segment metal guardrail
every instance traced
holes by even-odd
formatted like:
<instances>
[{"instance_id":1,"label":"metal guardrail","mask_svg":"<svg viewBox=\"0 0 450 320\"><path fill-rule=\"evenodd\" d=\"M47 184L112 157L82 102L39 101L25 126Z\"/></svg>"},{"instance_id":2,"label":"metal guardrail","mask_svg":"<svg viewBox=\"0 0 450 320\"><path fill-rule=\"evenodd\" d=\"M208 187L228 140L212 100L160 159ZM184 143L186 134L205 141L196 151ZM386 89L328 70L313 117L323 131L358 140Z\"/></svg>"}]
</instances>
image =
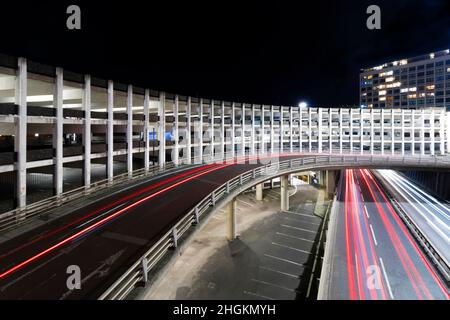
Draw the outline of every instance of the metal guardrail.
<instances>
[{"instance_id":1,"label":"metal guardrail","mask_svg":"<svg viewBox=\"0 0 450 320\"><path fill-rule=\"evenodd\" d=\"M286 160L262 166L245 172L221 185L209 194L185 215L168 231L120 277L97 299L104 300L120 300L125 299L138 283L147 282L149 273L155 266L169 251L178 247L182 237L191 227L195 228L208 212L214 209L220 202L225 200L230 194L243 191L252 185L260 182L265 178L269 179L288 172L310 170L316 168L327 168L351 166L393 166L397 165L420 166L425 167L429 166L450 168L450 158L442 158L429 156L423 157L406 157L399 159L386 156L336 156L331 155L327 156L317 156Z\"/></svg>"},{"instance_id":2,"label":"metal guardrail","mask_svg":"<svg viewBox=\"0 0 450 320\"><path fill-rule=\"evenodd\" d=\"M114 187L130 181L145 177L151 177L163 173L176 167L173 162L166 162L162 168L159 164L151 166L147 170L143 168L134 171L130 174L127 172L114 176L112 181L105 179L91 183L89 186L82 186L54 196L29 204L25 207L21 208L17 208L7 212L0 214L0 232L4 232L29 222L34 218L39 218L48 214L50 209L61 206L69 202L80 198L109 187ZM190 163L195 164L200 163L200 157L192 157ZM204 155L202 162L211 162L211 155ZM181 159L180 163L178 167L182 167L188 164L186 159ZM225 153L223 157L227 157L230 153Z\"/></svg>"}]
</instances>

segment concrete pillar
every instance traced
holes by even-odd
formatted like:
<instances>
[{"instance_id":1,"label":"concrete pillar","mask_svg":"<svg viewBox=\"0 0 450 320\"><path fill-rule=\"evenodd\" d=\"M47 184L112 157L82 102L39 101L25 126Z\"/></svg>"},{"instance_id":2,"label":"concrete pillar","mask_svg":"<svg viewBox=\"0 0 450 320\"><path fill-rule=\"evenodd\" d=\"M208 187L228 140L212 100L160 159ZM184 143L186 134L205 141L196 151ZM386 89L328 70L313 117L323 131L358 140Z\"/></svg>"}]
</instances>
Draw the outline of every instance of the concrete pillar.
<instances>
[{"instance_id":1,"label":"concrete pillar","mask_svg":"<svg viewBox=\"0 0 450 320\"><path fill-rule=\"evenodd\" d=\"M245 105L243 102L242 107L242 120L241 118L242 124L241 142L241 155L244 156L245 156L245 122L246 124L245 117Z\"/></svg>"},{"instance_id":2,"label":"concrete pillar","mask_svg":"<svg viewBox=\"0 0 450 320\"><path fill-rule=\"evenodd\" d=\"M431 128L430 133L431 142L430 149L431 155L434 155L435 153L435 113L434 109L431 110L430 123Z\"/></svg>"},{"instance_id":3,"label":"concrete pillar","mask_svg":"<svg viewBox=\"0 0 450 320\"><path fill-rule=\"evenodd\" d=\"M150 122L149 115L149 110L150 96L149 89L145 89L144 98L144 130L143 128L144 136L145 147L144 152L144 167L147 172L149 169L149 130L150 132L149 123Z\"/></svg>"},{"instance_id":4,"label":"concrete pillar","mask_svg":"<svg viewBox=\"0 0 450 320\"><path fill-rule=\"evenodd\" d=\"M272 104L270 107L270 144L271 154L275 153L274 152L275 145L274 142L274 107Z\"/></svg>"},{"instance_id":5,"label":"concrete pillar","mask_svg":"<svg viewBox=\"0 0 450 320\"><path fill-rule=\"evenodd\" d=\"M237 230L236 226L237 224L236 213L237 205L236 198L234 198L227 204L225 208L227 217L227 238L230 242L231 241L235 240L237 237Z\"/></svg>"},{"instance_id":6,"label":"concrete pillar","mask_svg":"<svg viewBox=\"0 0 450 320\"><path fill-rule=\"evenodd\" d=\"M349 136L350 142L350 153L353 153L354 149L353 151L353 109L350 108L349 110L350 126L350 138Z\"/></svg>"},{"instance_id":7,"label":"concrete pillar","mask_svg":"<svg viewBox=\"0 0 450 320\"><path fill-rule=\"evenodd\" d=\"M172 160L176 167L179 163L179 143L178 138L179 140L179 134L178 130L179 126L179 99L178 95L175 95L175 98L173 108L174 108L173 112L175 120L174 121L172 133L175 140L173 156Z\"/></svg>"},{"instance_id":8,"label":"concrete pillar","mask_svg":"<svg viewBox=\"0 0 450 320\"><path fill-rule=\"evenodd\" d=\"M289 184L289 175L285 175L280 177L281 182L281 186L280 190L281 194L281 209L282 211L286 211L289 210L289 198L288 194Z\"/></svg>"},{"instance_id":9,"label":"concrete pillar","mask_svg":"<svg viewBox=\"0 0 450 320\"><path fill-rule=\"evenodd\" d=\"M108 82L107 95L107 111L108 115L107 124L107 178L110 184L113 182L113 151L114 147L113 134L114 127L113 123L114 119L113 117L114 99L114 86L113 81L109 80Z\"/></svg>"},{"instance_id":10,"label":"concrete pillar","mask_svg":"<svg viewBox=\"0 0 450 320\"><path fill-rule=\"evenodd\" d=\"M204 99L200 98L199 113L198 133L198 158L199 163L202 163L203 161L203 100Z\"/></svg>"},{"instance_id":11,"label":"concrete pillar","mask_svg":"<svg viewBox=\"0 0 450 320\"><path fill-rule=\"evenodd\" d=\"M381 154L384 155L385 145L385 133L384 116L384 111L382 108L381 113Z\"/></svg>"},{"instance_id":12,"label":"concrete pillar","mask_svg":"<svg viewBox=\"0 0 450 320\"><path fill-rule=\"evenodd\" d=\"M263 184L265 183L261 183L256 185L256 200L261 201L263 200Z\"/></svg>"},{"instance_id":13,"label":"concrete pillar","mask_svg":"<svg viewBox=\"0 0 450 320\"><path fill-rule=\"evenodd\" d=\"M403 108L401 111L401 155L404 156L405 154L405 111Z\"/></svg>"},{"instance_id":14,"label":"concrete pillar","mask_svg":"<svg viewBox=\"0 0 450 320\"><path fill-rule=\"evenodd\" d=\"M342 108L339 108L339 151L341 155L343 152L343 121Z\"/></svg>"},{"instance_id":15,"label":"concrete pillar","mask_svg":"<svg viewBox=\"0 0 450 320\"><path fill-rule=\"evenodd\" d=\"M411 147L411 154L414 155L415 153L415 110L413 110L415 109L411 110L411 142L412 140Z\"/></svg>"},{"instance_id":16,"label":"concrete pillar","mask_svg":"<svg viewBox=\"0 0 450 320\"><path fill-rule=\"evenodd\" d=\"M318 144L318 152L321 153L322 153L322 143L323 139L322 126L322 108L318 108Z\"/></svg>"},{"instance_id":17,"label":"concrete pillar","mask_svg":"<svg viewBox=\"0 0 450 320\"><path fill-rule=\"evenodd\" d=\"M26 206L26 194L27 190L26 181L26 167L27 159L26 161L27 145L27 62L25 58L18 58L18 66L16 79L15 96L15 100L18 107L18 115L16 120L14 141L15 153L17 154L16 167L16 207L21 208Z\"/></svg>"},{"instance_id":18,"label":"concrete pillar","mask_svg":"<svg viewBox=\"0 0 450 320\"><path fill-rule=\"evenodd\" d=\"M211 112L210 117L211 117L210 122L210 130L209 128L210 136L210 158L211 160L209 161L213 161L215 152L214 136L215 115L214 110L215 104L214 100L211 100L210 109Z\"/></svg>"},{"instance_id":19,"label":"concrete pillar","mask_svg":"<svg viewBox=\"0 0 450 320\"><path fill-rule=\"evenodd\" d=\"M54 107L56 110L56 117L53 129L53 145L54 153L53 157L54 163L54 195L60 195L63 191L63 70L60 68L56 68L56 75L54 89Z\"/></svg>"},{"instance_id":20,"label":"concrete pillar","mask_svg":"<svg viewBox=\"0 0 450 320\"><path fill-rule=\"evenodd\" d=\"M293 107L290 107L289 118L289 122L290 122L289 126L290 134L289 140L290 144L290 153L294 152L293 151Z\"/></svg>"},{"instance_id":21,"label":"concrete pillar","mask_svg":"<svg viewBox=\"0 0 450 320\"><path fill-rule=\"evenodd\" d=\"M336 177L336 171L332 170L327 170L329 171L326 171L325 185L327 198L330 199L333 197L336 187L336 181L335 183Z\"/></svg>"},{"instance_id":22,"label":"concrete pillar","mask_svg":"<svg viewBox=\"0 0 450 320\"><path fill-rule=\"evenodd\" d=\"M85 114L84 128L83 135L84 159L84 169L83 171L84 185L86 188L90 186L91 180L91 77L88 75L86 75L83 93L83 106Z\"/></svg>"},{"instance_id":23,"label":"concrete pillar","mask_svg":"<svg viewBox=\"0 0 450 320\"><path fill-rule=\"evenodd\" d=\"M359 109L360 119L360 153L363 154L364 150L363 146L364 138L364 131L363 118L364 112L363 114L363 109Z\"/></svg>"},{"instance_id":24,"label":"concrete pillar","mask_svg":"<svg viewBox=\"0 0 450 320\"><path fill-rule=\"evenodd\" d=\"M126 129L127 129L126 133L127 147L127 168L128 176L130 177L132 176L133 166L133 113L132 109L133 103L133 89L131 85L128 85L127 92L127 124Z\"/></svg>"},{"instance_id":25,"label":"concrete pillar","mask_svg":"<svg viewBox=\"0 0 450 320\"><path fill-rule=\"evenodd\" d=\"M191 160L192 154L191 150L192 146L191 133L191 116L192 104L191 97L187 97L187 108L186 115L187 119L186 128L186 160L188 164L191 164Z\"/></svg>"},{"instance_id":26,"label":"concrete pillar","mask_svg":"<svg viewBox=\"0 0 450 320\"><path fill-rule=\"evenodd\" d=\"M308 108L308 138L309 148L308 152L311 153L312 151L312 122L311 124L312 119L311 108Z\"/></svg>"},{"instance_id":27,"label":"concrete pillar","mask_svg":"<svg viewBox=\"0 0 450 320\"><path fill-rule=\"evenodd\" d=\"M299 152L303 152L303 151L302 142L303 144L302 137L303 126L302 121L302 108L299 107Z\"/></svg>"},{"instance_id":28,"label":"concrete pillar","mask_svg":"<svg viewBox=\"0 0 450 320\"><path fill-rule=\"evenodd\" d=\"M221 106L221 122L220 129L221 134L220 141L220 153L219 151L220 158L222 161L225 160L225 146L226 148L225 139L225 103L226 102L222 101Z\"/></svg>"},{"instance_id":29,"label":"concrete pillar","mask_svg":"<svg viewBox=\"0 0 450 320\"><path fill-rule=\"evenodd\" d=\"M420 137L420 149L421 155L424 155L425 153L425 131L425 111L423 108L421 111L420 120L421 124Z\"/></svg>"},{"instance_id":30,"label":"concrete pillar","mask_svg":"<svg viewBox=\"0 0 450 320\"><path fill-rule=\"evenodd\" d=\"M165 143L166 139L165 138L165 122L166 124L165 117L165 93L160 91L159 102L158 114L159 118L158 136L159 144L159 156L158 160L160 168L163 168L165 164L165 147L166 149Z\"/></svg>"},{"instance_id":31,"label":"concrete pillar","mask_svg":"<svg viewBox=\"0 0 450 320\"><path fill-rule=\"evenodd\" d=\"M235 151L235 138L236 134L235 121L235 104L233 101L232 106L232 110L231 115L232 113L231 126L231 157L233 158L236 156Z\"/></svg>"},{"instance_id":32,"label":"concrete pillar","mask_svg":"<svg viewBox=\"0 0 450 320\"><path fill-rule=\"evenodd\" d=\"M394 121L395 116L394 109L391 109L391 154L393 155L395 151L395 134L394 126L395 128Z\"/></svg>"},{"instance_id":33,"label":"concrete pillar","mask_svg":"<svg viewBox=\"0 0 450 320\"><path fill-rule=\"evenodd\" d=\"M255 107L253 103L251 106L251 136L250 153L251 155L255 155L255 149L256 151L255 144L255 133L256 129L255 120Z\"/></svg>"}]
</instances>

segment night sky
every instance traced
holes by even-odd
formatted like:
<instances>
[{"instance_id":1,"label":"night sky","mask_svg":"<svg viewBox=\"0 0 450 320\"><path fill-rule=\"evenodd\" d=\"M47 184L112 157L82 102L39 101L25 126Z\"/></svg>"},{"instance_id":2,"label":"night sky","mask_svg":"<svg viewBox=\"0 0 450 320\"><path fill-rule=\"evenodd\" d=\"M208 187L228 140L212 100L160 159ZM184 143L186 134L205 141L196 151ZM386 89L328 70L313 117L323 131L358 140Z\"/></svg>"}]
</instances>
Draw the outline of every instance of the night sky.
<instances>
[{"instance_id":1,"label":"night sky","mask_svg":"<svg viewBox=\"0 0 450 320\"><path fill-rule=\"evenodd\" d=\"M334 106L358 103L359 69L398 59L450 48L450 0L417 1L411 0L367 1L295 1L289 2L237 1L104 1L74 1L11 1L2 5L0 52L15 55L22 55L36 61L123 82L170 92L239 102L293 105L304 99L312 105ZM82 11L82 31L69 31L66 27L66 7L71 4L78 4ZM381 7L382 30L368 30L366 26L366 7L374 3Z\"/></svg>"}]
</instances>

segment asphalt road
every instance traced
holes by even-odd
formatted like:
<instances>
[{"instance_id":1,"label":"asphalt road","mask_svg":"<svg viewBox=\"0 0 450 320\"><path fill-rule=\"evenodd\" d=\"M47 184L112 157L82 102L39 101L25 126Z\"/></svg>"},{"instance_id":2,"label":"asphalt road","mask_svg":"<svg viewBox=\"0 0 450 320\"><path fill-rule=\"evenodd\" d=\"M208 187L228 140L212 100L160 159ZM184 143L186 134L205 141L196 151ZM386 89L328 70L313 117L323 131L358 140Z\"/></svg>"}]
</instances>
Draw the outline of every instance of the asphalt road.
<instances>
[{"instance_id":1,"label":"asphalt road","mask_svg":"<svg viewBox=\"0 0 450 320\"><path fill-rule=\"evenodd\" d=\"M391 170L375 170L376 174L384 180L389 191L395 198L399 204L427 238L433 247L448 264L450 264L450 207L447 202L436 198L429 194L420 187L398 172Z\"/></svg>"},{"instance_id":2,"label":"asphalt road","mask_svg":"<svg viewBox=\"0 0 450 320\"><path fill-rule=\"evenodd\" d=\"M392 299L448 299L449 295L447 290L405 226L394 210L388 199L369 170L345 170L340 186L336 239L334 244L331 281L328 294L329 299L375 300Z\"/></svg>"},{"instance_id":3,"label":"asphalt road","mask_svg":"<svg viewBox=\"0 0 450 320\"><path fill-rule=\"evenodd\" d=\"M217 164L192 168L157 179L153 179L149 182L113 195L62 217L48 224L27 232L0 245L0 299L95 299L168 230L179 218L185 214L215 188L237 175L260 165L258 164ZM81 290L69 290L66 283L69 276L67 268L72 265L79 266L81 273ZM299 157L298 155L286 157L284 159Z\"/></svg>"}]
</instances>

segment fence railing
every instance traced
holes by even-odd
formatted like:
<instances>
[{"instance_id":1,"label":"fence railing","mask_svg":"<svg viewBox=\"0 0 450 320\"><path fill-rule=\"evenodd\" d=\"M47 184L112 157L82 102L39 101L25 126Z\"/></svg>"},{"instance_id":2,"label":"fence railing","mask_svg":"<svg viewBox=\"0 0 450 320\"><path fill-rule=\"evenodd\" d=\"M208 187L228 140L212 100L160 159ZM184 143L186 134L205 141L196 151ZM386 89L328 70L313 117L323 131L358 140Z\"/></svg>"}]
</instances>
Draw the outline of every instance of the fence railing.
<instances>
[{"instance_id":1,"label":"fence railing","mask_svg":"<svg viewBox=\"0 0 450 320\"><path fill-rule=\"evenodd\" d=\"M450 158L443 158L430 156L420 157L408 157L398 158L386 156L335 155L321 156L306 157L275 162L245 172L229 180L210 193L184 216L169 230L121 276L98 298L105 299L118 300L125 299L138 283L147 282L149 274L160 260L172 250L178 247L183 236L189 229L194 228L204 219L206 215L231 197L235 196L253 185L274 177L291 172L309 170L317 168L340 168L348 166L369 166L391 167L412 166L425 167L432 166L436 168L450 168Z\"/></svg>"}]
</instances>

